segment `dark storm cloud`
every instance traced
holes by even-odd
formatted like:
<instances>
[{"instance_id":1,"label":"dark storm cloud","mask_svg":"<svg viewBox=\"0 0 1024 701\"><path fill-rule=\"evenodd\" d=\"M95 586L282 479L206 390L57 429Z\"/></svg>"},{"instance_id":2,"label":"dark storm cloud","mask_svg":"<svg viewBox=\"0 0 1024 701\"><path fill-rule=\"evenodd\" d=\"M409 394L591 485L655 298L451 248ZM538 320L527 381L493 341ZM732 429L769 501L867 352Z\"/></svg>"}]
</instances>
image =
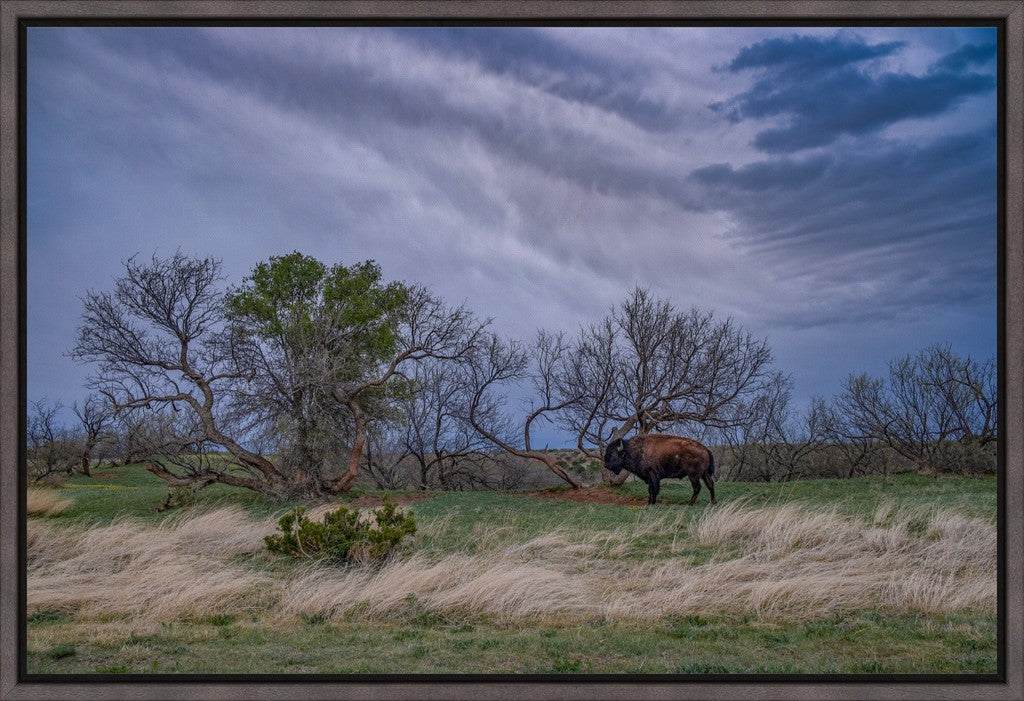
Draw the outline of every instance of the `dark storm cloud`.
<instances>
[{"instance_id":1,"label":"dark storm cloud","mask_svg":"<svg viewBox=\"0 0 1024 701\"><path fill-rule=\"evenodd\" d=\"M815 157L802 160L776 159L735 168L725 163L696 170L691 177L704 186L708 205L731 213L738 225L731 235L738 244L775 266L781 275L808 279L811 289L837 289L843 301L814 313L798 308L781 312L779 318L800 326L849 320L853 317L888 319L948 305L974 305L994 299L996 208L995 129L991 128L980 134L941 137L923 146L876 142L838 157Z\"/></svg>"},{"instance_id":2,"label":"dark storm cloud","mask_svg":"<svg viewBox=\"0 0 1024 701\"><path fill-rule=\"evenodd\" d=\"M695 169L689 177L702 188L699 198L710 209L724 213L733 224L726 237L765 265L776 281L804 291L804 298L766 305L765 312L778 324L796 329L860 322L868 324L938 316L951 309L980 313L995 307L996 135L993 107L981 108L980 96L994 96L993 42L972 40L923 62L919 53L912 62L925 67L917 74L890 70L911 49L906 41L871 42L847 32L831 36L795 35L769 38L741 48L726 66L725 73L754 73L751 87L711 107L738 127L757 125L752 145L767 156L736 165L725 161ZM884 128L924 117L902 132L884 134ZM969 110L954 116L954 108L977 95ZM827 147L802 156L798 152L814 147Z\"/></svg>"},{"instance_id":3,"label":"dark storm cloud","mask_svg":"<svg viewBox=\"0 0 1024 701\"><path fill-rule=\"evenodd\" d=\"M642 90L650 77L651 67L631 60L628 55L615 60L584 53L539 31L528 28L485 28L468 31L457 28L426 28L393 30L398 38L414 42L424 50L442 55L474 61L487 71L512 77L564 99L594 105L616 114L642 128L657 131L670 131L680 127L680 116L669 106L644 94Z\"/></svg>"},{"instance_id":4,"label":"dark storm cloud","mask_svg":"<svg viewBox=\"0 0 1024 701\"><path fill-rule=\"evenodd\" d=\"M996 56L996 47L994 43L980 43L976 44L967 44L944 57L935 63L935 69L939 70L956 72L961 71L972 65L982 66L994 61Z\"/></svg>"},{"instance_id":5,"label":"dark storm cloud","mask_svg":"<svg viewBox=\"0 0 1024 701\"><path fill-rule=\"evenodd\" d=\"M787 37L777 37L764 40L743 48L729 64L728 69L733 72L756 68L771 68L785 73L794 79L814 73L889 55L905 47L907 42L887 42L869 46L863 39L855 37L835 37L827 39L811 36L792 35Z\"/></svg>"},{"instance_id":6,"label":"dark storm cloud","mask_svg":"<svg viewBox=\"0 0 1024 701\"><path fill-rule=\"evenodd\" d=\"M45 29L32 32L29 107L30 332L37 347L56 348L54 354L38 354L29 367L35 393L53 397L80 389L86 368L75 368L60 356L69 347L85 289L106 287L123 257L181 249L222 258L233 280L263 257L297 248L329 260L379 259L390 276L427 282L453 302L472 296L480 314L500 317L506 331L531 333L537 326L574 325L607 304L605 275L627 275L610 262L621 243L605 236L621 220L634 241L658 233L635 224L646 212L649 198L680 202L686 170L654 167L643 144L633 143L629 122L612 112L562 99L516 77L453 61L448 51L413 51L391 31L344 31L326 40L279 31L226 32L179 29ZM582 247L580 235L595 239Z\"/></svg>"},{"instance_id":7,"label":"dark storm cloud","mask_svg":"<svg viewBox=\"0 0 1024 701\"><path fill-rule=\"evenodd\" d=\"M221 42L213 34L184 37L174 30L144 31L128 36L112 32L102 36L109 49L160 70L212 80L318 121L322 128L370 142L393 158L402 159L401 146L382 137L382 123L420 131L431 139L445 133L458 137L469 133L497 156L535 167L547 176L567 179L588 190L622 196L655 195L689 208L695 205L683 186L685 174L649 168L640 151L627 151L572 122L536 115L535 105L513 104L506 110L482 109L475 101L458 99L460 93L471 94L475 86L416 80L405 75L382 72L370 62L358 64L253 51L251 46ZM585 103L643 128L679 128L678 119L639 95L641 69L588 57L529 29L420 29L366 30L379 39L378 49L384 51L397 41L424 56L446 61L462 59L478 62L482 75L503 77L513 84L539 89L558 100ZM158 106L164 102L159 85L152 87L148 96Z\"/></svg>"},{"instance_id":8,"label":"dark storm cloud","mask_svg":"<svg viewBox=\"0 0 1024 701\"><path fill-rule=\"evenodd\" d=\"M759 76L750 89L723 103L716 103L711 106L733 121L782 117L786 125L762 130L755 137L753 146L766 153L789 153L830 144L843 135L864 136L901 120L933 116L945 112L965 97L994 90L995 82L993 75L963 72L969 65L983 62L995 53L993 45L970 45L957 50L939 60L923 75L871 70L864 63L899 52L905 46L901 41L869 45L862 40L838 35L830 38L799 36L767 40L743 49L729 65L731 72L754 70Z\"/></svg>"},{"instance_id":9,"label":"dark storm cloud","mask_svg":"<svg viewBox=\"0 0 1024 701\"><path fill-rule=\"evenodd\" d=\"M627 290L640 282L684 308L693 304L732 316L757 335L769 335L788 371L806 368L814 377L832 376L831 351L857 348L857 361L887 359L899 338L901 353L914 343L953 338L969 327L980 348L994 344L994 324L977 320L994 305L994 101L984 102L969 81L992 84L991 33L940 28L850 30L837 37L823 29L711 28L32 28L28 32L29 389L33 397L74 399L87 369L72 367L62 354L71 345L85 289L106 289L126 256L177 249L225 259L225 272L237 282L259 260L296 249L334 263L376 258L390 278L425 283L453 304L466 300L500 330L526 339L539 327L571 331L605 313ZM792 132L795 123L819 127L825 141L812 153L794 149L822 136ZM769 155L750 146L762 131L785 147ZM824 350L808 353L800 339L813 339ZM839 114L836 105L879 113ZM921 125L898 115L927 114Z\"/></svg>"},{"instance_id":10,"label":"dark storm cloud","mask_svg":"<svg viewBox=\"0 0 1024 701\"><path fill-rule=\"evenodd\" d=\"M760 192L768 190L790 190L804 187L819 179L833 159L826 155L804 160L782 159L752 163L737 169L728 164L716 164L697 169L692 174L693 178L705 185L722 187L727 190L734 189L752 192Z\"/></svg>"}]
</instances>

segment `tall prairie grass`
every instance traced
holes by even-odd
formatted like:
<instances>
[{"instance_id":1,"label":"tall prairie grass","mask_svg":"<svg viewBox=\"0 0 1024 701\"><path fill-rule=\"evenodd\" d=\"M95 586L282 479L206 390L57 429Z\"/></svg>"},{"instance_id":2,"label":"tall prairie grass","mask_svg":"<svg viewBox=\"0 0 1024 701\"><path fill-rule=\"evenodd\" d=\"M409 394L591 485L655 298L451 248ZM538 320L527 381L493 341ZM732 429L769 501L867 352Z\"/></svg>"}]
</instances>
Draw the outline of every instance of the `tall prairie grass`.
<instances>
[{"instance_id":1,"label":"tall prairie grass","mask_svg":"<svg viewBox=\"0 0 1024 701\"><path fill-rule=\"evenodd\" d=\"M26 512L28 516L52 516L61 513L71 505L71 500L61 498L59 495L50 490L35 488L31 488L27 490Z\"/></svg>"},{"instance_id":2,"label":"tall prairie grass","mask_svg":"<svg viewBox=\"0 0 1024 701\"><path fill-rule=\"evenodd\" d=\"M884 505L866 519L821 509L791 505L757 508L735 502L710 509L688 523L679 511L642 515L636 527L582 532L561 528L524 540L511 525L493 521L461 552L431 550L430 541L446 529L445 518L422 524L414 546L378 568L283 564L264 550L263 536L275 532L274 519L253 519L237 508L189 511L156 525L128 518L74 533L37 518L29 522L28 611L65 610L81 621L129 619L140 625L221 614L252 615L269 624L312 617L322 620L382 620L427 613L510 621L554 619L565 621L651 620L668 615L750 614L799 621L864 607L903 612L944 613L967 609L996 610L996 530L991 522L933 508L895 510ZM638 548L666 549L669 557L637 558ZM652 536L672 534L651 546ZM706 556L694 557L692 548L703 548Z\"/></svg>"}]
</instances>

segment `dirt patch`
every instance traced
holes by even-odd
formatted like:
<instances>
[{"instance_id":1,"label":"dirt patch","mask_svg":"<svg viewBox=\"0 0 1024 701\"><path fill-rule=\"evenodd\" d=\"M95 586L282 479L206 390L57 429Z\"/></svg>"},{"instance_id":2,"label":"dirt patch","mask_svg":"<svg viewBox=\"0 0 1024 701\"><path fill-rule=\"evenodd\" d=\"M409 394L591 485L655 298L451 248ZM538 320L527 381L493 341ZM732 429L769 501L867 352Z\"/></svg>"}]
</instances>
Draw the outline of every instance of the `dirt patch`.
<instances>
[{"instance_id":1,"label":"dirt patch","mask_svg":"<svg viewBox=\"0 0 1024 701\"><path fill-rule=\"evenodd\" d=\"M548 500L572 501L578 503L612 504L619 505L642 505L646 503L646 499L641 499L617 492L600 485L596 485L577 490L545 490L517 493L526 496ZM437 492L429 492L389 495L391 500L399 504L406 504L437 496ZM350 502L350 506L361 507L379 507L382 503L382 496L368 494L357 497Z\"/></svg>"},{"instance_id":2,"label":"dirt patch","mask_svg":"<svg viewBox=\"0 0 1024 701\"><path fill-rule=\"evenodd\" d=\"M429 498L436 495L429 492L417 493L389 495L390 500L398 504L406 504ZM349 503L353 506L362 507L378 507L382 505L383 501L383 497L379 495L363 495L354 499Z\"/></svg>"},{"instance_id":3,"label":"dirt patch","mask_svg":"<svg viewBox=\"0 0 1024 701\"><path fill-rule=\"evenodd\" d=\"M571 501L579 503L592 503L626 505L636 505L645 504L644 500L617 492L612 491L602 486L592 486L577 490L541 491L524 493L528 496L543 499Z\"/></svg>"}]
</instances>

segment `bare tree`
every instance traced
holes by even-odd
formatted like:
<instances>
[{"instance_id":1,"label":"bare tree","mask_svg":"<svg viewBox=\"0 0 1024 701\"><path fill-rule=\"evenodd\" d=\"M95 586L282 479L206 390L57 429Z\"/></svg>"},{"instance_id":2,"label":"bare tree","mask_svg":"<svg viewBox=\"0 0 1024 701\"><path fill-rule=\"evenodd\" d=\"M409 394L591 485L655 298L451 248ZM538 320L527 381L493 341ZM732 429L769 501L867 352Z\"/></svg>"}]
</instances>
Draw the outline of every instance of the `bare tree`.
<instances>
[{"instance_id":1,"label":"bare tree","mask_svg":"<svg viewBox=\"0 0 1024 701\"><path fill-rule=\"evenodd\" d=\"M858 435L883 441L895 452L914 463L919 472L943 471L951 461L962 462L963 446L982 448L996 442L997 404L994 362L979 363L968 357L963 359L944 346L932 346L912 355L897 358L890 363L887 381L864 374L848 377L836 402L838 410L845 414Z\"/></svg>"},{"instance_id":2,"label":"bare tree","mask_svg":"<svg viewBox=\"0 0 1024 701\"><path fill-rule=\"evenodd\" d=\"M162 412L153 408L135 410L127 409L116 412L110 431L111 440L106 452L117 464L122 466L134 463L145 462L153 455L159 453L159 447L166 442L162 437L166 429L167 422Z\"/></svg>"},{"instance_id":3,"label":"bare tree","mask_svg":"<svg viewBox=\"0 0 1024 701\"><path fill-rule=\"evenodd\" d=\"M490 321L479 321L466 306L449 307L423 287L410 287L405 303L398 309L394 319L395 349L386 362L381 362L373 373L356 381L336 383L329 392L337 407L346 409L354 427L352 446L346 471L328 488L335 493L349 489L355 481L367 432L367 407L379 391L385 389L392 380L407 381L416 364L429 359L441 362L462 362L468 358Z\"/></svg>"},{"instance_id":4,"label":"bare tree","mask_svg":"<svg viewBox=\"0 0 1024 701\"><path fill-rule=\"evenodd\" d=\"M114 407L106 398L96 394L89 394L81 404L76 402L72 406L72 410L78 419L84 435L83 448L81 459L81 473L90 477L90 467L96 450L101 441L109 441L108 431L114 422Z\"/></svg>"},{"instance_id":5,"label":"bare tree","mask_svg":"<svg viewBox=\"0 0 1024 701\"><path fill-rule=\"evenodd\" d=\"M200 489L224 480L219 478L219 474L233 465L233 457L219 445L207 440L202 419L193 412L177 411L167 407L149 409L144 412L137 409L131 410L144 415L143 430L134 437L140 444L142 455L140 459L152 473L162 477L170 488L192 487Z\"/></svg>"},{"instance_id":6,"label":"bare tree","mask_svg":"<svg viewBox=\"0 0 1024 701\"><path fill-rule=\"evenodd\" d=\"M550 420L550 416L564 408L566 400L559 397L552 374L566 351L566 345L562 336L542 333L537 336L532 355L516 340L504 341L495 334L487 333L482 335L466 358L464 376L469 392L468 420L475 430L498 448L513 456L542 463L552 472L575 489L583 487L580 478L564 469L554 454L537 448L533 445L531 431L538 421ZM500 408L505 402L505 394L511 387L520 385L525 382L532 384L536 394L525 418L520 425L522 442L518 445L502 435L509 432L512 421Z\"/></svg>"},{"instance_id":7,"label":"bare tree","mask_svg":"<svg viewBox=\"0 0 1024 701\"><path fill-rule=\"evenodd\" d=\"M59 402L51 404L45 400L38 400L31 403L26 425L27 470L29 478L37 482L53 475L71 474L80 463L84 438L80 432L73 431L62 424L59 416L63 407Z\"/></svg>"},{"instance_id":8,"label":"bare tree","mask_svg":"<svg viewBox=\"0 0 1024 701\"><path fill-rule=\"evenodd\" d=\"M417 468L417 486L424 490L436 484L446 489L459 489L469 486L492 486L485 474L487 466L493 461L488 453L494 446L474 429L468 418L470 399L464 368L458 363L447 361L432 361L419 364L410 378L412 385L411 390L399 402L402 414L401 426L395 439L402 452L413 460ZM485 425L497 427L493 414L479 418Z\"/></svg>"},{"instance_id":9,"label":"bare tree","mask_svg":"<svg viewBox=\"0 0 1024 701\"><path fill-rule=\"evenodd\" d=\"M767 412L766 431L765 439L759 445L765 456L769 474L781 481L787 481L803 476L810 462L825 449L827 441L825 408L822 400L812 400L805 413L801 415L790 406L792 382L788 377L778 376L779 387L775 405Z\"/></svg>"},{"instance_id":10,"label":"bare tree","mask_svg":"<svg viewBox=\"0 0 1024 701\"><path fill-rule=\"evenodd\" d=\"M755 401L748 403L738 403L734 409L737 419L712 429L715 440L723 449L716 459L717 469L721 471L721 479L726 478L739 481L756 475L763 479L761 467L763 455L758 446L766 439L765 430L768 422L757 412L761 405Z\"/></svg>"},{"instance_id":11,"label":"bare tree","mask_svg":"<svg viewBox=\"0 0 1024 701\"><path fill-rule=\"evenodd\" d=\"M887 472L888 464L883 453L881 441L870 431L858 430L848 414L844 411L837 409L836 405L817 398L819 409L822 419L822 429L827 441L829 453L835 463L836 476L850 478L868 474L880 468L883 473Z\"/></svg>"},{"instance_id":12,"label":"bare tree","mask_svg":"<svg viewBox=\"0 0 1024 701\"><path fill-rule=\"evenodd\" d=\"M90 291L85 297L83 317L72 356L80 361L97 363L98 369L88 385L109 398L116 410L148 409L190 412L194 420L195 440L224 448L232 457L183 477L168 471L162 464L150 463L149 470L172 484L183 479L223 482L271 495L280 495L287 479L268 458L249 450L226 432L221 411L234 386L248 377L250 372L239 365L236 345L230 335L223 332L223 301L217 285L221 282L220 263L211 258L193 259L178 253L168 259L153 258L146 264L132 259L125 262L125 275L116 280L113 292Z\"/></svg>"},{"instance_id":13,"label":"bare tree","mask_svg":"<svg viewBox=\"0 0 1024 701\"><path fill-rule=\"evenodd\" d=\"M629 431L626 425L617 433L614 424L618 419L607 410L617 403L621 389L620 377L623 371L622 355L619 348L616 324L611 316L598 323L581 328L569 350L561 355L560 362L552 367L553 379L551 383L557 390L560 408L557 414L557 423L575 435L577 452L582 456L600 464L601 474L606 483L620 485L630 476L628 470L616 475L604 468L603 453L606 440L611 441L623 436Z\"/></svg>"},{"instance_id":14,"label":"bare tree","mask_svg":"<svg viewBox=\"0 0 1024 701\"><path fill-rule=\"evenodd\" d=\"M380 489L399 489L406 481L404 464L409 455L398 441L402 428L399 422L377 422L372 423L368 429L363 461L366 473Z\"/></svg>"},{"instance_id":15,"label":"bare tree","mask_svg":"<svg viewBox=\"0 0 1024 701\"><path fill-rule=\"evenodd\" d=\"M634 430L643 433L691 427L725 426L739 422L738 408L752 406L752 401L772 380L767 366L772 358L765 343L739 331L731 321L716 322L712 314L693 309L680 314L668 301L655 299L647 290L637 287L626 300L599 323L581 328L574 338L542 332L529 349L516 342L504 342L492 337L473 360L477 407L503 385L530 386L532 401L523 423L521 447L512 448L508 440L494 443L510 454L541 461L568 483L577 487L580 479L564 471L531 444L530 429L539 422L548 421L574 433L578 453L603 466L604 445ZM628 473L616 476L602 469L605 482L622 484ZM478 419L477 426L484 436L489 433Z\"/></svg>"},{"instance_id":16,"label":"bare tree","mask_svg":"<svg viewBox=\"0 0 1024 701\"><path fill-rule=\"evenodd\" d=\"M766 343L740 331L731 320L717 321L712 313L693 309L680 313L669 301L655 298L648 290L638 287L599 323L582 329L552 370L559 424L575 433L578 452L596 461L603 461L604 446L634 430L639 433L737 425L745 419L738 409L753 409L755 399L771 381L771 355ZM627 474L623 471L618 478L603 470L604 481L621 484Z\"/></svg>"},{"instance_id":17,"label":"bare tree","mask_svg":"<svg viewBox=\"0 0 1024 701\"><path fill-rule=\"evenodd\" d=\"M776 470L769 445L772 441L779 440L780 427L791 423L789 398L792 380L782 373L773 373L756 395L737 402L728 407L712 430L726 449L727 456L726 468L731 479L736 480L747 478L762 481L770 481L776 477Z\"/></svg>"},{"instance_id":18,"label":"bare tree","mask_svg":"<svg viewBox=\"0 0 1024 701\"><path fill-rule=\"evenodd\" d=\"M969 356L962 357L954 353L949 346L936 345L925 350L919 360L921 382L939 396L952 415L960 442L986 445L997 441L997 373L994 358L980 363Z\"/></svg>"},{"instance_id":19,"label":"bare tree","mask_svg":"<svg viewBox=\"0 0 1024 701\"><path fill-rule=\"evenodd\" d=\"M469 395L464 366L456 361L427 359L416 364L408 377L408 384L395 396L392 408L394 414L386 421L374 420L368 426L363 468L380 488L396 488L404 484L411 484L421 489L440 488L447 490L484 489L502 489L521 482L521 471L502 458L502 452L495 453L495 445L479 433L468 420ZM499 432L504 441L511 441L504 415L497 414L498 405L492 404L482 408L478 421Z\"/></svg>"}]
</instances>

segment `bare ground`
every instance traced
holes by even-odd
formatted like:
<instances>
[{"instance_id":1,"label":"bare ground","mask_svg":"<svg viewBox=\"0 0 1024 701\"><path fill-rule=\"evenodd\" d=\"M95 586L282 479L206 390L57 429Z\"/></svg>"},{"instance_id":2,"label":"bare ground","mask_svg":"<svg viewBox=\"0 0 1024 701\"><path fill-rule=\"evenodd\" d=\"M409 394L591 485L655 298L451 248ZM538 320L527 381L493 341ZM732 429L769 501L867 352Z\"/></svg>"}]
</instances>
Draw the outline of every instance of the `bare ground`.
<instances>
[{"instance_id":1,"label":"bare ground","mask_svg":"<svg viewBox=\"0 0 1024 701\"><path fill-rule=\"evenodd\" d=\"M525 493L526 495L541 499L569 501L579 503L611 504L618 505L641 505L647 501L612 491L600 485L595 485L578 490L544 490Z\"/></svg>"}]
</instances>

